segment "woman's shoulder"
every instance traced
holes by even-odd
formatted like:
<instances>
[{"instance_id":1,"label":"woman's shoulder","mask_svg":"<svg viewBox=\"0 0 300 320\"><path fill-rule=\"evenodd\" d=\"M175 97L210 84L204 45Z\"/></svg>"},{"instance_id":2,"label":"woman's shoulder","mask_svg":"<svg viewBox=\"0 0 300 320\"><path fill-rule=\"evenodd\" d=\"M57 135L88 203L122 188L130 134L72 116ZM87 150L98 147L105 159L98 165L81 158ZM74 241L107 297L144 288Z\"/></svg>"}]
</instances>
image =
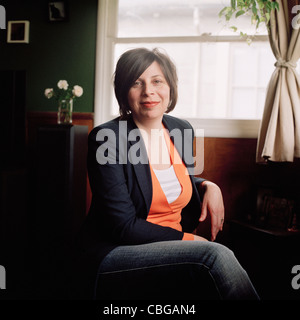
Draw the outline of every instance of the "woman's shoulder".
<instances>
[{"instance_id":1,"label":"woman's shoulder","mask_svg":"<svg viewBox=\"0 0 300 320\"><path fill-rule=\"evenodd\" d=\"M111 130L115 132L117 132L119 128L120 117L118 117L111 120L96 126L92 129L89 135L91 137L93 137L97 135L100 130L107 129Z\"/></svg>"},{"instance_id":2,"label":"woman's shoulder","mask_svg":"<svg viewBox=\"0 0 300 320\"><path fill-rule=\"evenodd\" d=\"M92 130L97 131L99 131L101 129L111 129L109 128L113 129L117 127L118 127L120 121L120 117L117 117L111 120L101 124L93 128L95 129Z\"/></svg>"},{"instance_id":3,"label":"woman's shoulder","mask_svg":"<svg viewBox=\"0 0 300 320\"><path fill-rule=\"evenodd\" d=\"M193 129L191 124L186 120L179 118L166 114L165 113L163 117L163 121L167 126L167 127L183 129Z\"/></svg>"}]
</instances>

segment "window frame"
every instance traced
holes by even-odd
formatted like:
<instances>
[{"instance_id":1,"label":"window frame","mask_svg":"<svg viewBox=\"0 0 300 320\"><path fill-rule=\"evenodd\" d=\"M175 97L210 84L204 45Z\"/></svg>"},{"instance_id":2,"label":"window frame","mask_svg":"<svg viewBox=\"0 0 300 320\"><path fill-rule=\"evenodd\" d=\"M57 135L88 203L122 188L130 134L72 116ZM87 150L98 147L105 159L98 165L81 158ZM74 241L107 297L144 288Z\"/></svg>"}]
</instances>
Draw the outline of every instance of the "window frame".
<instances>
[{"instance_id":1,"label":"window frame","mask_svg":"<svg viewBox=\"0 0 300 320\"><path fill-rule=\"evenodd\" d=\"M98 0L98 15L97 34L96 55L94 117L94 122L96 126L111 119L110 108L112 105L113 81L114 63L114 45L121 43L163 43L220 42L242 42L246 41L239 36L217 36L211 35L167 37L117 37L118 0ZM194 129L204 129L204 136L209 137L253 138L257 138L261 121L257 119L242 120L238 119L214 119L192 118L185 118L193 125ZM254 42L261 41L268 41L268 35L257 35Z\"/></svg>"}]
</instances>

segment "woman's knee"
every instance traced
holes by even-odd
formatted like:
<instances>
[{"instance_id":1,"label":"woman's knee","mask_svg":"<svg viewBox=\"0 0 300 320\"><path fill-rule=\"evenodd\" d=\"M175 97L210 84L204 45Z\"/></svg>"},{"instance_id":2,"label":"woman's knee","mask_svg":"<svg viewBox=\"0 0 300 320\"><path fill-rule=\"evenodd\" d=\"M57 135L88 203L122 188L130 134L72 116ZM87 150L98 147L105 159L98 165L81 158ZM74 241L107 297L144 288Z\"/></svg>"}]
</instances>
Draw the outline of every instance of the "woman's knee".
<instances>
[{"instance_id":1,"label":"woman's knee","mask_svg":"<svg viewBox=\"0 0 300 320\"><path fill-rule=\"evenodd\" d=\"M202 250L196 250L198 257L199 261L204 263L206 266L210 268L213 264L223 264L227 265L232 263L232 262L236 263L236 259L234 253L227 247L221 244L213 242L200 242L198 248Z\"/></svg>"},{"instance_id":2,"label":"woman's knee","mask_svg":"<svg viewBox=\"0 0 300 320\"><path fill-rule=\"evenodd\" d=\"M236 261L236 258L232 250L222 244L216 243L211 242L213 254L214 255L221 261L224 261L224 263L228 263L232 261Z\"/></svg>"}]
</instances>

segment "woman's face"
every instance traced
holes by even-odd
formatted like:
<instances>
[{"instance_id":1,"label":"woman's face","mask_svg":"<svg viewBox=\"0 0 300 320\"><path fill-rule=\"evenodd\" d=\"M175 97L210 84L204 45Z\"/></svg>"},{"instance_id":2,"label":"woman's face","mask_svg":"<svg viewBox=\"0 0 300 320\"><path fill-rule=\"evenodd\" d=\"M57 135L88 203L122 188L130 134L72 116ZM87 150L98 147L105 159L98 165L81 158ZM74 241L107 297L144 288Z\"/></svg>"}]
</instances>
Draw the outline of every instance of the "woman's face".
<instances>
[{"instance_id":1,"label":"woman's face","mask_svg":"<svg viewBox=\"0 0 300 320\"><path fill-rule=\"evenodd\" d=\"M135 82L128 92L128 100L133 119L141 123L147 120L162 119L162 117L169 105L170 97L170 88L158 63L155 60L143 73Z\"/></svg>"}]
</instances>

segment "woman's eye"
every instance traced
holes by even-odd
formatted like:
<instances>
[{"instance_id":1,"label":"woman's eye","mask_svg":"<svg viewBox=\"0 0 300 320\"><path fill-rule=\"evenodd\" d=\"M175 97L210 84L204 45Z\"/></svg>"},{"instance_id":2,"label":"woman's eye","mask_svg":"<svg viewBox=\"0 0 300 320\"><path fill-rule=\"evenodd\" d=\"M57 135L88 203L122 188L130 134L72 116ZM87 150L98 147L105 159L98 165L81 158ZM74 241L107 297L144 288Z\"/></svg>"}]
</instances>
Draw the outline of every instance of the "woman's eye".
<instances>
[{"instance_id":1,"label":"woman's eye","mask_svg":"<svg viewBox=\"0 0 300 320\"><path fill-rule=\"evenodd\" d=\"M160 85L164 82L163 81L159 79L155 79L154 82L155 85Z\"/></svg>"},{"instance_id":2,"label":"woman's eye","mask_svg":"<svg viewBox=\"0 0 300 320\"><path fill-rule=\"evenodd\" d=\"M135 81L133 85L133 87L141 87L142 86L142 82L140 81Z\"/></svg>"}]
</instances>

